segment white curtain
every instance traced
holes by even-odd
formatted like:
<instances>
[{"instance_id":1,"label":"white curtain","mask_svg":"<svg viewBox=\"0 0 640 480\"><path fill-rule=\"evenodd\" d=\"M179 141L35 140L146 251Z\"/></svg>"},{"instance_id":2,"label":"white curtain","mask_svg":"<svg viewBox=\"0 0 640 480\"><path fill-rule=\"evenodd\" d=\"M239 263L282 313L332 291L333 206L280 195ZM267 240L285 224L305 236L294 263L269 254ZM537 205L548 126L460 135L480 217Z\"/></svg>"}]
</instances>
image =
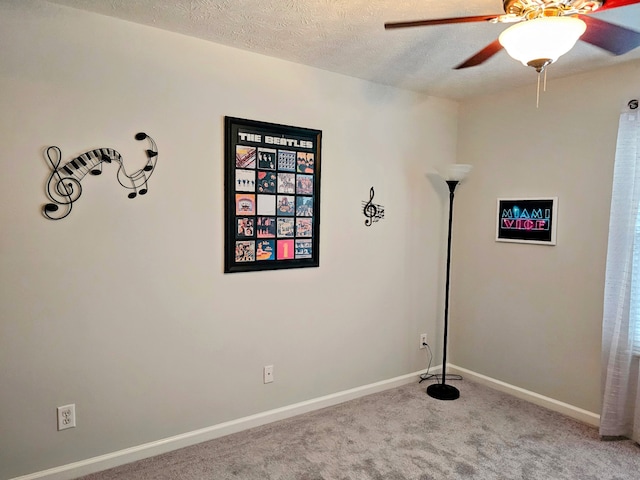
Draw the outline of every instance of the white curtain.
<instances>
[{"instance_id":1,"label":"white curtain","mask_svg":"<svg viewBox=\"0 0 640 480\"><path fill-rule=\"evenodd\" d=\"M603 323L603 373L604 393L600 424L600 434L605 437L612 436L621 436L640 441L640 402L638 356L640 352L640 150L640 110L628 110L620 115L615 160L606 271Z\"/></svg>"}]
</instances>

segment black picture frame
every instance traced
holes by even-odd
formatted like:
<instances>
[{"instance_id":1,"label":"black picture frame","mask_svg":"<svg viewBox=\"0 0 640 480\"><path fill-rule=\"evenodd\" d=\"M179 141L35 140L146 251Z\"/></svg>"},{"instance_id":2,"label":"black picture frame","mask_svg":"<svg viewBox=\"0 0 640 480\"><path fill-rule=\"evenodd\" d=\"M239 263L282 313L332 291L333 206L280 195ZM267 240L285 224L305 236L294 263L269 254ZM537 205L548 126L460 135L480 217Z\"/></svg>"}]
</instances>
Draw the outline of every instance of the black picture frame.
<instances>
[{"instance_id":1,"label":"black picture frame","mask_svg":"<svg viewBox=\"0 0 640 480\"><path fill-rule=\"evenodd\" d=\"M321 150L322 132L318 130L225 116L225 273L312 267L319 267Z\"/></svg>"},{"instance_id":2,"label":"black picture frame","mask_svg":"<svg viewBox=\"0 0 640 480\"><path fill-rule=\"evenodd\" d=\"M557 207L558 197L542 197L538 198L497 198L496 241L550 245L556 245Z\"/></svg>"}]
</instances>

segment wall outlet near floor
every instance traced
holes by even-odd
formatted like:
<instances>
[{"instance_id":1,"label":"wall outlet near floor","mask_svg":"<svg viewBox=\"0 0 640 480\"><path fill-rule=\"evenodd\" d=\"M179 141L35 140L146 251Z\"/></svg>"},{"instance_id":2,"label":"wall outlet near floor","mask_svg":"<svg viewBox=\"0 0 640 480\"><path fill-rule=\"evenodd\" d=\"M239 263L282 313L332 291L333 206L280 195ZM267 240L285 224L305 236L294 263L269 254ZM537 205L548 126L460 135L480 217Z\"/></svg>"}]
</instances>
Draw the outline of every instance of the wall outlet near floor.
<instances>
[{"instance_id":1,"label":"wall outlet near floor","mask_svg":"<svg viewBox=\"0 0 640 480\"><path fill-rule=\"evenodd\" d=\"M58 431L70 428L76 427L75 403L63 406L57 407L57 426Z\"/></svg>"},{"instance_id":2,"label":"wall outlet near floor","mask_svg":"<svg viewBox=\"0 0 640 480\"><path fill-rule=\"evenodd\" d=\"M274 381L274 366L272 365L267 365L269 366L264 366L263 371L263 380L265 384L270 383Z\"/></svg>"},{"instance_id":3,"label":"wall outlet near floor","mask_svg":"<svg viewBox=\"0 0 640 480\"><path fill-rule=\"evenodd\" d=\"M422 349L426 348L425 344L427 343L427 335L426 333L422 333L421 335L420 333L420 341L419 348Z\"/></svg>"}]
</instances>

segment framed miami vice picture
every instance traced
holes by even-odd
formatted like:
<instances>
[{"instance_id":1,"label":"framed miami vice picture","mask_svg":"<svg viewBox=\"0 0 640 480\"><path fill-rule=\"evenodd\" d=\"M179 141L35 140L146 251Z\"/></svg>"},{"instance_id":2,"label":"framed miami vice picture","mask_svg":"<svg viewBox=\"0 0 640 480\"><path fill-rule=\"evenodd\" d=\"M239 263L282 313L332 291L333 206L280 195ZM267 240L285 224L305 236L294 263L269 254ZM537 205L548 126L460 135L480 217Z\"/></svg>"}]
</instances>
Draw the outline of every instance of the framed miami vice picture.
<instances>
[{"instance_id":1,"label":"framed miami vice picture","mask_svg":"<svg viewBox=\"0 0 640 480\"><path fill-rule=\"evenodd\" d=\"M290 126L225 116L225 273L309 267L319 267L321 130Z\"/></svg>"},{"instance_id":2,"label":"framed miami vice picture","mask_svg":"<svg viewBox=\"0 0 640 480\"><path fill-rule=\"evenodd\" d=\"M556 245L557 206L558 202L558 197L543 197L539 198L497 198L496 241L550 245Z\"/></svg>"}]
</instances>

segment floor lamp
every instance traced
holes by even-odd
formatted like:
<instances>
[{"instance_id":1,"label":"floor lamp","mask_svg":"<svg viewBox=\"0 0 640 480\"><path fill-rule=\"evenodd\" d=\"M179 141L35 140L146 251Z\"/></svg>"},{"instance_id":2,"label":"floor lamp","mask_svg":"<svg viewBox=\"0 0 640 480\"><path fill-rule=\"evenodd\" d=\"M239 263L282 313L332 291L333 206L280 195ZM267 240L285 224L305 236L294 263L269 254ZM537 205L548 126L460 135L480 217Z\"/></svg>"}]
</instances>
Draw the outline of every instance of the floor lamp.
<instances>
[{"instance_id":1,"label":"floor lamp","mask_svg":"<svg viewBox=\"0 0 640 480\"><path fill-rule=\"evenodd\" d=\"M441 400L454 400L460 397L459 390L455 387L446 384L446 369L448 326L449 300L450 278L451 248L454 193L457 185L468 175L471 170L472 166L464 164L450 164L443 168L438 170L439 175L445 180L449 188L449 207L448 230L446 273L444 314L444 329L443 354L441 382L430 385L426 391L429 396Z\"/></svg>"}]
</instances>

